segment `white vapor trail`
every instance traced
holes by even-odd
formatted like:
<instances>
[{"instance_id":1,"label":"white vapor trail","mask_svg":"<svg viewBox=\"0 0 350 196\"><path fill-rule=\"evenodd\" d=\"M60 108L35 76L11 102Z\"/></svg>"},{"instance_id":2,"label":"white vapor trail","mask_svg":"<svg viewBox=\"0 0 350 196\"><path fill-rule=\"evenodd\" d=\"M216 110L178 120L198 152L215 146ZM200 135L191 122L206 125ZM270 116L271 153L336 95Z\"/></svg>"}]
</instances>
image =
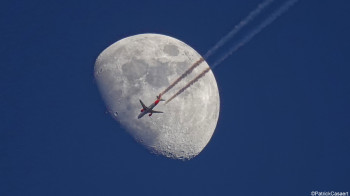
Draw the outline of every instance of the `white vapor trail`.
<instances>
[{"instance_id":1,"label":"white vapor trail","mask_svg":"<svg viewBox=\"0 0 350 196\"><path fill-rule=\"evenodd\" d=\"M276 20L277 18L287 11L290 7L294 5L298 0L290 0L286 2L279 8L270 15L261 23L244 37L236 44L229 49L229 51L216 61L211 67L213 69L220 64L227 58L234 53L240 48L246 44L266 27Z\"/></svg>"},{"instance_id":2,"label":"white vapor trail","mask_svg":"<svg viewBox=\"0 0 350 196\"><path fill-rule=\"evenodd\" d=\"M203 71L192 80L185 85L184 87L174 94L171 98L166 101L166 105L168 103L183 92L188 88L198 81L198 80L204 76L212 69L213 69L221 63L227 58L247 43L266 27L276 20L279 16L286 12L289 8L295 4L298 0L290 0L286 2L280 7L270 15L261 23L244 37L236 44L232 47L231 47L229 51L220 58L210 67L209 67Z\"/></svg>"},{"instance_id":3,"label":"white vapor trail","mask_svg":"<svg viewBox=\"0 0 350 196\"><path fill-rule=\"evenodd\" d=\"M248 16L247 16L242 20L225 36L220 39L204 56L204 59L206 59L214 53L215 53L217 49L218 49L222 46L235 35L244 27L250 22L264 10L267 6L271 4L274 0L265 0L265 1L259 4L256 9L250 12Z\"/></svg>"},{"instance_id":4,"label":"white vapor trail","mask_svg":"<svg viewBox=\"0 0 350 196\"><path fill-rule=\"evenodd\" d=\"M271 4L274 0L266 0L261 3L252 11L242 20L225 36L218 41L204 56L204 58L202 58L197 61L189 68L178 78L168 86L165 90L160 93L160 95L164 95L165 94L170 90L179 82L186 77L198 66L206 59L214 53L229 40L235 35L244 27L262 12L267 6Z\"/></svg>"}]
</instances>

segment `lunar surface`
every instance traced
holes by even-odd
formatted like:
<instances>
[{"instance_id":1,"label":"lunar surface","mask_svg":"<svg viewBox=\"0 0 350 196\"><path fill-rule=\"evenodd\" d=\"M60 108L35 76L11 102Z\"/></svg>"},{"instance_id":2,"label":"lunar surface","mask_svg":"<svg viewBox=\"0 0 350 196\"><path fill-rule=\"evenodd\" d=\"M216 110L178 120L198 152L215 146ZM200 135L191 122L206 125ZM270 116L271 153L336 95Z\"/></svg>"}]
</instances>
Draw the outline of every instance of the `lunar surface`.
<instances>
[{"instance_id":1,"label":"lunar surface","mask_svg":"<svg viewBox=\"0 0 350 196\"><path fill-rule=\"evenodd\" d=\"M211 70L206 75L180 95L167 104L161 102L153 109L165 112L161 114L153 114L150 118L147 114L142 119L137 118L142 108L139 101L140 98L148 106L156 100L156 96L167 87L201 57L195 50L183 42L168 36L156 34L140 34L125 38L113 44L104 50L97 58L94 69L94 74L101 94L110 113L136 140L147 148L153 153L176 159L190 159L199 154L209 142L217 125L220 107L219 95L216 80ZM209 66L205 61L190 74L162 97L165 100L170 97Z\"/></svg>"}]
</instances>

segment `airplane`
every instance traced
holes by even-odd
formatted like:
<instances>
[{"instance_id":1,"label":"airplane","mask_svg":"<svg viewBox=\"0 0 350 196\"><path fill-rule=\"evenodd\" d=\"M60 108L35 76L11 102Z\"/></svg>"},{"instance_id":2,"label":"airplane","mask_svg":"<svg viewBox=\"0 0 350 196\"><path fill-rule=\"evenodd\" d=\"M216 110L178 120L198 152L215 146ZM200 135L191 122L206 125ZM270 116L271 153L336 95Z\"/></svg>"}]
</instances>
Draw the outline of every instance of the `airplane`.
<instances>
[{"instance_id":1,"label":"airplane","mask_svg":"<svg viewBox=\"0 0 350 196\"><path fill-rule=\"evenodd\" d=\"M141 106L142 104L143 109L141 109L141 113L138 115L138 119L142 118L142 117L148 113L150 114L147 116L151 116L154 113L164 113L160 111L156 111L152 109L161 101L166 101L163 99L161 99L161 94L158 95L160 96L156 96L157 98L157 100L148 107L146 107L144 103L140 100L139 99Z\"/></svg>"}]
</instances>

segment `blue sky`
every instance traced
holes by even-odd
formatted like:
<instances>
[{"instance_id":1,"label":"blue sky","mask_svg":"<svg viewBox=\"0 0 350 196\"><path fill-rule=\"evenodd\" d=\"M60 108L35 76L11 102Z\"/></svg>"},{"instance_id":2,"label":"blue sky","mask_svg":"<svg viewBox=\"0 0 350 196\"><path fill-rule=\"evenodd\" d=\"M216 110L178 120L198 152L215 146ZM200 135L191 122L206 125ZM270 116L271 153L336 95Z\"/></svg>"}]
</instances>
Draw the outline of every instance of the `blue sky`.
<instances>
[{"instance_id":1,"label":"blue sky","mask_svg":"<svg viewBox=\"0 0 350 196\"><path fill-rule=\"evenodd\" d=\"M311 191L350 191L349 179L350 171L350 76L349 36L350 32L350 2L345 0L331 1L301 0L285 14L214 70L220 92L221 110L217 128L210 142L200 155L189 161L184 162L153 155L132 139L105 111L105 107L93 78L93 67L96 58L101 51L114 42L125 37L142 33L160 33L180 39L194 48L202 55L262 1L256 0L216 1L66 1L34 0L30 1L3 1L0 10L1 39L0 50L1 59L0 96L0 195L11 196L20 195L177 195L309 195ZM272 5L257 21L248 26L248 31L281 4L282 0ZM233 44L233 40L216 53L221 55ZM209 64L216 60L214 55L212 59L208 59Z\"/></svg>"}]
</instances>

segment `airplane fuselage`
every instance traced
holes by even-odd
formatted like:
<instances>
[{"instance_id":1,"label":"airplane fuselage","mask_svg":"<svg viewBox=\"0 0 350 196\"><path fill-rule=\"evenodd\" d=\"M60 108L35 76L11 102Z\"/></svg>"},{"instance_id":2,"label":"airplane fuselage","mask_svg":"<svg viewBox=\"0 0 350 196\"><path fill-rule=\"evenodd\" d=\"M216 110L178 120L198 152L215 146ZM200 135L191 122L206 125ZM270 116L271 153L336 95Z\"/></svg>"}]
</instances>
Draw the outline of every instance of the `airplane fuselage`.
<instances>
[{"instance_id":1,"label":"airplane fuselage","mask_svg":"<svg viewBox=\"0 0 350 196\"><path fill-rule=\"evenodd\" d=\"M160 101L158 98L156 101L149 106L148 106L146 110L142 109L140 114L138 115L138 119L142 118L143 116L149 113L150 113L151 116L152 112L151 112L153 109Z\"/></svg>"}]
</instances>

